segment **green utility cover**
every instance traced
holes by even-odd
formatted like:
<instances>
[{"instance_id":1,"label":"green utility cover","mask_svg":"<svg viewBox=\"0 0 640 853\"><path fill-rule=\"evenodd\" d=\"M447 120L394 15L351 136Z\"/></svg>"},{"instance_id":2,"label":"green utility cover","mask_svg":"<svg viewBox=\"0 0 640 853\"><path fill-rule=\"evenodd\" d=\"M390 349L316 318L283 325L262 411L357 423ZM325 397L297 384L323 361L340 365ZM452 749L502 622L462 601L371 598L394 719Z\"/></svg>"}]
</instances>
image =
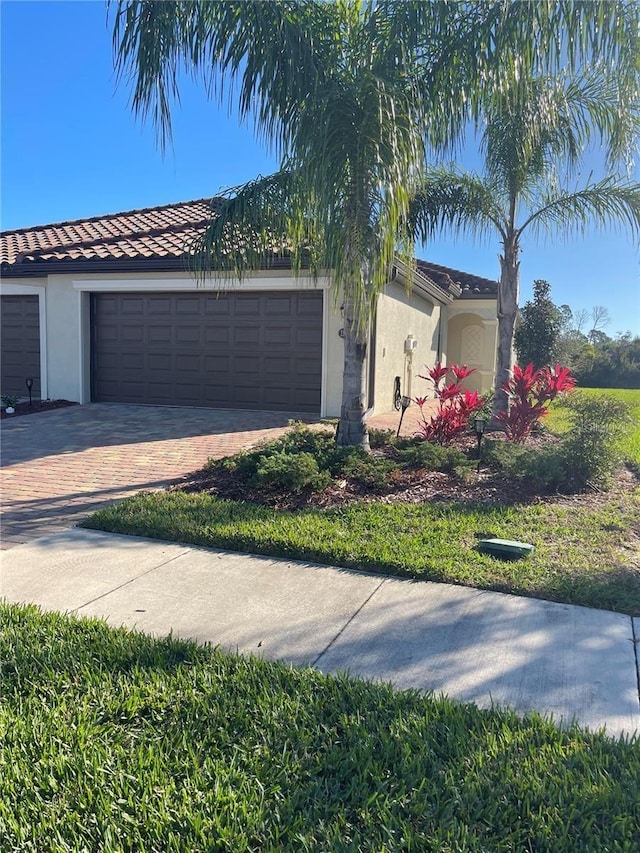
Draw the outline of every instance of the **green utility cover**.
<instances>
[{"instance_id":1,"label":"green utility cover","mask_svg":"<svg viewBox=\"0 0 640 853\"><path fill-rule=\"evenodd\" d=\"M510 558L516 558L529 556L534 551L534 546L527 543L516 541L493 538L491 539L483 539L479 540L478 545L479 550L496 556Z\"/></svg>"}]
</instances>

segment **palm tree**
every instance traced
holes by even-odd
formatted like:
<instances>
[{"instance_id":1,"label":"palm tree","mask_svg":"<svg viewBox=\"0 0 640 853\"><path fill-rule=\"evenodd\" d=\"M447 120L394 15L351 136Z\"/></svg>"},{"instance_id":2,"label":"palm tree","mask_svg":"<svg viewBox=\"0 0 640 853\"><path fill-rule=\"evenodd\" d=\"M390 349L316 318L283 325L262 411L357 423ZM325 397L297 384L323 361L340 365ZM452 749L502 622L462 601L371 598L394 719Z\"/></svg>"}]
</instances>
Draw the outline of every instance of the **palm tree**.
<instances>
[{"instance_id":1,"label":"palm tree","mask_svg":"<svg viewBox=\"0 0 640 853\"><path fill-rule=\"evenodd\" d=\"M485 166L484 175L466 173L454 167L430 169L412 205L410 224L413 237L426 241L444 229L451 228L474 236L498 233L502 247L497 307L498 325L498 346L493 415L508 411L508 397L503 388L514 366L513 341L519 301L519 257L524 232L557 234L583 230L591 222L604 227L616 224L628 226L635 237L640 233L640 185L612 175L596 182L590 178L584 185L569 190L559 182L560 177L570 177L581 163L586 144L596 135L607 145L609 166L621 158L630 159L638 137L640 114L637 89L606 78L595 68L579 77L535 78L511 92L505 91L487 108L481 145Z\"/></svg>"},{"instance_id":2,"label":"palm tree","mask_svg":"<svg viewBox=\"0 0 640 853\"><path fill-rule=\"evenodd\" d=\"M424 175L426 144L439 152L458 142L469 116L478 116L481 103L505 81L543 61L548 68L600 53L611 61L621 52L636 56L638 12L623 2L507 3L482 0L469 4L450 2L394 2L390 0L281 0L277 2L147 2L124 0L118 4L113 35L117 70L134 81L133 105L136 112L154 117L163 144L171 132L171 102L179 97L179 73L182 66L202 77L210 95L235 102L240 119L253 118L258 133L273 146L282 166L278 172L235 189L212 213L212 222L194 250L199 272L222 267L240 274L263 263L274 250L287 250L296 269L305 264L332 272L344 313L344 373L339 442L368 446L364 407L365 369L370 323L396 251L413 260L413 243L408 234L399 238L411 201Z\"/></svg>"}]
</instances>

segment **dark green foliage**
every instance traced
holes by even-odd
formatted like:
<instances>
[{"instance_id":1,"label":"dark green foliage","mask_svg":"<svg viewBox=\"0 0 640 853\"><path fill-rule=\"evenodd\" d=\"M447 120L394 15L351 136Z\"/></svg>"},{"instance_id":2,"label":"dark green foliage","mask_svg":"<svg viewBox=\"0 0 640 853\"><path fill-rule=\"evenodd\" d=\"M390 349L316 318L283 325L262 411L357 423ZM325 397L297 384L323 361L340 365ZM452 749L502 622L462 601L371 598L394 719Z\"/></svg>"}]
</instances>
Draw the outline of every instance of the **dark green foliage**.
<instances>
[{"instance_id":1,"label":"dark green foliage","mask_svg":"<svg viewBox=\"0 0 640 853\"><path fill-rule=\"evenodd\" d=\"M531 363L537 369L554 364L558 357L558 345L562 322L562 314L550 299L550 284L543 280L535 280L533 286L533 300L526 302L520 313L520 322L514 334L514 341L518 364L523 367Z\"/></svg>"},{"instance_id":2,"label":"dark green foliage","mask_svg":"<svg viewBox=\"0 0 640 853\"><path fill-rule=\"evenodd\" d=\"M424 440L412 441L398 450L398 457L403 462L430 470L450 472L459 467L463 467L468 462L464 453L457 448L438 445Z\"/></svg>"},{"instance_id":3,"label":"dark green foliage","mask_svg":"<svg viewBox=\"0 0 640 853\"><path fill-rule=\"evenodd\" d=\"M563 459L563 466L566 473L566 483L570 490L579 491L591 484L598 485L606 485L616 467L620 465L622 457L620 443L625 427L630 421L630 409L624 402L605 395L589 396L577 393L568 397L563 403L569 413L571 421L571 427L562 441Z\"/></svg>"},{"instance_id":4,"label":"dark green foliage","mask_svg":"<svg viewBox=\"0 0 640 853\"><path fill-rule=\"evenodd\" d=\"M573 728L561 731L535 714L521 720L511 711L483 711L468 705L341 676L326 676L309 669L301 671L254 658L237 657L174 638L155 639L98 622L39 612L35 607L4 606L0 608L0 658L3 662L3 688L0 709L0 845L3 851L137 853L235 853L291 851L421 851L439 853L619 851L633 853L638 849L640 766L640 743Z\"/></svg>"},{"instance_id":5,"label":"dark green foliage","mask_svg":"<svg viewBox=\"0 0 640 853\"><path fill-rule=\"evenodd\" d=\"M576 363L574 373L579 384L584 387L640 389L640 336L632 337L628 334L614 339L607 338L598 344L584 343L581 348Z\"/></svg>"},{"instance_id":6,"label":"dark green foliage","mask_svg":"<svg viewBox=\"0 0 640 853\"><path fill-rule=\"evenodd\" d=\"M289 453L281 451L272 454L259 457L255 472L251 481L260 486L284 488L296 493L306 489L321 491L330 481L330 475L326 470L320 471L317 461L312 454L308 452Z\"/></svg>"},{"instance_id":7,"label":"dark green foliage","mask_svg":"<svg viewBox=\"0 0 640 853\"><path fill-rule=\"evenodd\" d=\"M538 447L520 446L507 442L486 440L484 460L508 477L529 480L536 489L545 492L573 493L582 491L591 486L606 486L616 468L621 462L620 440L630 419L629 408L625 403L605 395L589 396L577 392L564 398L559 404L568 411L570 426L559 442Z\"/></svg>"},{"instance_id":8,"label":"dark green foliage","mask_svg":"<svg viewBox=\"0 0 640 853\"><path fill-rule=\"evenodd\" d=\"M240 476L249 484L259 487L280 488L297 492L307 489L322 490L332 479L348 478L373 489L382 489L389 485L393 469L412 467L456 473L459 478L465 480L471 464L463 452L455 448L435 445L418 438L396 439L392 431L372 431L372 447L394 447L392 458L371 455L359 447L338 447L332 432L311 428L298 422L285 435L254 450L208 463L208 468L218 468Z\"/></svg>"},{"instance_id":9,"label":"dark green foliage","mask_svg":"<svg viewBox=\"0 0 640 853\"><path fill-rule=\"evenodd\" d=\"M369 438L369 442L371 449L376 449L394 444L396 433L393 429L377 429L373 428L368 430Z\"/></svg>"},{"instance_id":10,"label":"dark green foliage","mask_svg":"<svg viewBox=\"0 0 640 853\"><path fill-rule=\"evenodd\" d=\"M391 472L398 466L392 461L387 459L370 456L363 452L357 453L351 452L344 460L340 468L340 473L345 476L354 480L363 486L375 489L381 489L389 484Z\"/></svg>"}]
</instances>

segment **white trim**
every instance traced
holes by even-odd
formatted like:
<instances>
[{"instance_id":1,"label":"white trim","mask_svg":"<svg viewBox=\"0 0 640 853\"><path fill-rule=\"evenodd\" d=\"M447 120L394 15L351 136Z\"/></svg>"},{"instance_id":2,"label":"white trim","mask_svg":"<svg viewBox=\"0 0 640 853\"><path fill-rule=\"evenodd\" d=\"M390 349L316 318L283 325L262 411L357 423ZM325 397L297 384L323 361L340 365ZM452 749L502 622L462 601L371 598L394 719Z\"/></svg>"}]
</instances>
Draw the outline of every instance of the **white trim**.
<instances>
[{"instance_id":1,"label":"white trim","mask_svg":"<svg viewBox=\"0 0 640 853\"><path fill-rule=\"evenodd\" d=\"M241 282L237 279L210 279L200 284L193 279L160 278L130 279L81 279L73 280L74 290L94 292L109 292L136 291L140 292L175 291L213 292L222 291L244 292L251 291L282 290L328 290L331 285L330 279L326 277L315 279L311 277L273 277L246 278Z\"/></svg>"},{"instance_id":2,"label":"white trim","mask_svg":"<svg viewBox=\"0 0 640 853\"><path fill-rule=\"evenodd\" d=\"M320 417L326 417L326 404L328 376L328 359L329 315L329 306L328 292L323 292L322 326L321 379L321 392Z\"/></svg>"},{"instance_id":3,"label":"white trim","mask_svg":"<svg viewBox=\"0 0 640 853\"><path fill-rule=\"evenodd\" d=\"M46 287L41 287L38 294L39 300L39 324L40 346L40 395L41 399L48 399L48 385L47 330L46 293Z\"/></svg>"}]
</instances>

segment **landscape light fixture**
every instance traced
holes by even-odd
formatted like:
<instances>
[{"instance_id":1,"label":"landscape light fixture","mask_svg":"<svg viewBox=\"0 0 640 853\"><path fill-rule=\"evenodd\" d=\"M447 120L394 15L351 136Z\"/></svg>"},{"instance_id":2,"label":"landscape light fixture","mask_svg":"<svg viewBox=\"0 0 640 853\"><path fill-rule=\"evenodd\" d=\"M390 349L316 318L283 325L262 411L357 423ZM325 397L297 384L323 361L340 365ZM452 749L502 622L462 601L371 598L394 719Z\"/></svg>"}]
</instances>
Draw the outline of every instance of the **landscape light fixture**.
<instances>
[{"instance_id":1,"label":"landscape light fixture","mask_svg":"<svg viewBox=\"0 0 640 853\"><path fill-rule=\"evenodd\" d=\"M27 378L26 381L26 385L28 390L29 396L29 405L32 406L32 397L33 379L31 378Z\"/></svg>"},{"instance_id":2,"label":"landscape light fixture","mask_svg":"<svg viewBox=\"0 0 640 853\"><path fill-rule=\"evenodd\" d=\"M396 436L399 437L402 422L406 409L410 406L411 398L407 396L402 396L400 401L401 409L401 414Z\"/></svg>"},{"instance_id":3,"label":"landscape light fixture","mask_svg":"<svg viewBox=\"0 0 640 853\"><path fill-rule=\"evenodd\" d=\"M486 418L479 416L474 419L474 427L478 444L478 455L477 472L480 473L481 457L481 447L483 435L486 427Z\"/></svg>"}]
</instances>

